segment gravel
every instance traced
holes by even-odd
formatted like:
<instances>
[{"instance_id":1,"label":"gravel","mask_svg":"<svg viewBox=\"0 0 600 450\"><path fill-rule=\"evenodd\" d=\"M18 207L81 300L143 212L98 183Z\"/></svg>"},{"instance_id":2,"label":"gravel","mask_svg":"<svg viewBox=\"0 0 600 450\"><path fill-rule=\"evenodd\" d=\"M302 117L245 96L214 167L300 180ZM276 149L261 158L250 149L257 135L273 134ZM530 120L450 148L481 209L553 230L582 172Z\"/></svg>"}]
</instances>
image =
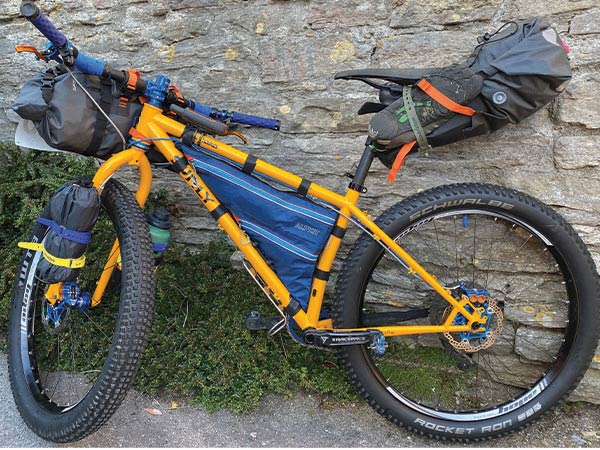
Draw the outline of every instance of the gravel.
<instances>
[{"instance_id":1,"label":"gravel","mask_svg":"<svg viewBox=\"0 0 600 450\"><path fill-rule=\"evenodd\" d=\"M210 414L201 408L184 405L172 409L174 398L155 399L132 391L108 424L90 437L70 445L77 447L314 447L447 447L453 445L423 438L394 426L378 415L363 403L334 407L323 406L315 396L297 394L289 398L268 395L258 408L249 414L236 414L224 410ZM488 442L487 447L600 447L600 407L581 403L559 408L531 427L516 434ZM4 447L45 447L54 445L39 438L29 430L20 418L13 401L8 380L6 358L5 354L0 354L0 445ZM145 409L157 409L162 415L150 415Z\"/></svg>"}]
</instances>

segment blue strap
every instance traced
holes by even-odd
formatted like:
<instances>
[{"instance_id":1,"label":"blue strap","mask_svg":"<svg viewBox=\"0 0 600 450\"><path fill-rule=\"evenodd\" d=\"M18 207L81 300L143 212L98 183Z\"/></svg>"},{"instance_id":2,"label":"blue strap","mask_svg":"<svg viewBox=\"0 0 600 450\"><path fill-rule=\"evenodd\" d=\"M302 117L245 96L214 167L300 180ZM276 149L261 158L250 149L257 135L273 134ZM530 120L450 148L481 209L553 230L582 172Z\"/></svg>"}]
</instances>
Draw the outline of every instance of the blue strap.
<instances>
[{"instance_id":1,"label":"blue strap","mask_svg":"<svg viewBox=\"0 0 600 450\"><path fill-rule=\"evenodd\" d=\"M91 232L87 232L79 231L68 229L63 226L58 224L52 220L40 217L36 218L36 222L49 227L57 234L61 237L80 244L86 245L90 242L91 238Z\"/></svg>"}]
</instances>

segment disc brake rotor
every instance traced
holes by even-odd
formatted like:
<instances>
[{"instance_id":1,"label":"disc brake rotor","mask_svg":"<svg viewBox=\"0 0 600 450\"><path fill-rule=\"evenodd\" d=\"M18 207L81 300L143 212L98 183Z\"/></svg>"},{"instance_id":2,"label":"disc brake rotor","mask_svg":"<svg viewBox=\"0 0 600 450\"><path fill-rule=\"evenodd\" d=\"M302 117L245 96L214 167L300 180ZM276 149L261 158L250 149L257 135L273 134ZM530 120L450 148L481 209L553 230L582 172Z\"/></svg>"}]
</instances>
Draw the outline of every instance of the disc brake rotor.
<instances>
[{"instance_id":1,"label":"disc brake rotor","mask_svg":"<svg viewBox=\"0 0 600 450\"><path fill-rule=\"evenodd\" d=\"M458 333L447 332L443 333L448 342L456 349L468 353L473 353L491 347L502 332L503 324L503 314L501 309L492 298L487 298L487 312L490 316L489 323L487 327L485 338L472 338L456 339L454 335ZM444 310L443 318L446 319L452 310L452 305Z\"/></svg>"}]
</instances>

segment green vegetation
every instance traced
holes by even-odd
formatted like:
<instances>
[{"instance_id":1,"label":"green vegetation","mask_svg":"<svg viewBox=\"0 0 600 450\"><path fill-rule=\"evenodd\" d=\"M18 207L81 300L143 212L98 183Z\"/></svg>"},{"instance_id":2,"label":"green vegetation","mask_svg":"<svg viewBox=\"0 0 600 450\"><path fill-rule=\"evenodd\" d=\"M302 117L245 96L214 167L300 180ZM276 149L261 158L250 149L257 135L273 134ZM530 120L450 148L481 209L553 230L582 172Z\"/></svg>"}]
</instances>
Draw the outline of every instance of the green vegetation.
<instances>
[{"instance_id":1,"label":"green vegetation","mask_svg":"<svg viewBox=\"0 0 600 450\"><path fill-rule=\"evenodd\" d=\"M416 399L426 404L446 405L454 408L456 399L459 395L463 404L474 402L469 397L469 391L467 387L472 385L477 372L471 371L460 371L457 367L455 361L444 349L410 345L405 342L390 340L385 355L378 364L378 368L394 387L408 394L412 399ZM473 407L479 406L473 403Z\"/></svg>"},{"instance_id":2,"label":"green vegetation","mask_svg":"<svg viewBox=\"0 0 600 450\"><path fill-rule=\"evenodd\" d=\"M15 271L20 259L20 250L17 246L17 242L26 239L35 219L53 192L66 181L85 174L93 174L95 167L94 160L61 154L45 152L21 152L12 145L0 144L0 253L2 257L0 261L0 349L4 346L4 338L6 330L6 319L10 302Z\"/></svg>"},{"instance_id":3,"label":"green vegetation","mask_svg":"<svg viewBox=\"0 0 600 450\"><path fill-rule=\"evenodd\" d=\"M353 399L354 394L342 371L338 368L336 354L306 348L296 344L284 333L268 339L265 332L250 332L244 326L244 314L255 309L267 315L273 315L274 309L246 273L232 271L229 260L232 250L223 240L212 242L199 253L182 257L178 248L169 249L157 272L157 292L153 328L136 382L137 388L148 393L168 393L173 395L192 396L193 401L213 410L225 407L237 411L243 411L255 406L262 395L268 393L289 394L301 388L342 401Z\"/></svg>"},{"instance_id":4,"label":"green vegetation","mask_svg":"<svg viewBox=\"0 0 600 450\"><path fill-rule=\"evenodd\" d=\"M228 408L234 411L246 411L255 406L263 395L269 393L290 394L300 389L317 394L336 402L356 400L354 391L340 368L335 354L299 346L284 332L270 339L265 332L249 332L244 326L244 314L254 309L269 316L276 312L246 273L233 271L228 260L233 250L223 239L209 244L197 253L187 254L181 246L171 245L157 271L157 291L153 327L135 383L136 389L151 394L160 394L174 400L191 401L212 410ZM3 257L0 265L0 346L4 338L14 276L20 252L15 243L25 238L35 218L56 188L69 179L94 171L93 160L41 152L23 153L11 146L0 146L0 247ZM169 203L163 192L153 196L153 203ZM86 342L93 343L99 334L92 329ZM106 320L108 328L112 321Z\"/></svg>"}]
</instances>

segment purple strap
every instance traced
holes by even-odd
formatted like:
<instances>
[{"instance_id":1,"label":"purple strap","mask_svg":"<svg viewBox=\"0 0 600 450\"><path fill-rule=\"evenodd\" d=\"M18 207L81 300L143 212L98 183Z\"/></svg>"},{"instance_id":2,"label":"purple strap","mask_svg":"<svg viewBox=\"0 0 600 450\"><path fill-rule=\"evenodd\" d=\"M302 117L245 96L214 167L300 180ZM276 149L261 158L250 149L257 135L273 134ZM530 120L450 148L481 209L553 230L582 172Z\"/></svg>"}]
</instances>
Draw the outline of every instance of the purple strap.
<instances>
[{"instance_id":1,"label":"purple strap","mask_svg":"<svg viewBox=\"0 0 600 450\"><path fill-rule=\"evenodd\" d=\"M36 222L49 227L57 234L61 237L74 242L81 244L86 245L90 242L91 238L91 232L87 232L79 231L68 229L63 226L58 224L52 220L40 217L36 218Z\"/></svg>"}]
</instances>

